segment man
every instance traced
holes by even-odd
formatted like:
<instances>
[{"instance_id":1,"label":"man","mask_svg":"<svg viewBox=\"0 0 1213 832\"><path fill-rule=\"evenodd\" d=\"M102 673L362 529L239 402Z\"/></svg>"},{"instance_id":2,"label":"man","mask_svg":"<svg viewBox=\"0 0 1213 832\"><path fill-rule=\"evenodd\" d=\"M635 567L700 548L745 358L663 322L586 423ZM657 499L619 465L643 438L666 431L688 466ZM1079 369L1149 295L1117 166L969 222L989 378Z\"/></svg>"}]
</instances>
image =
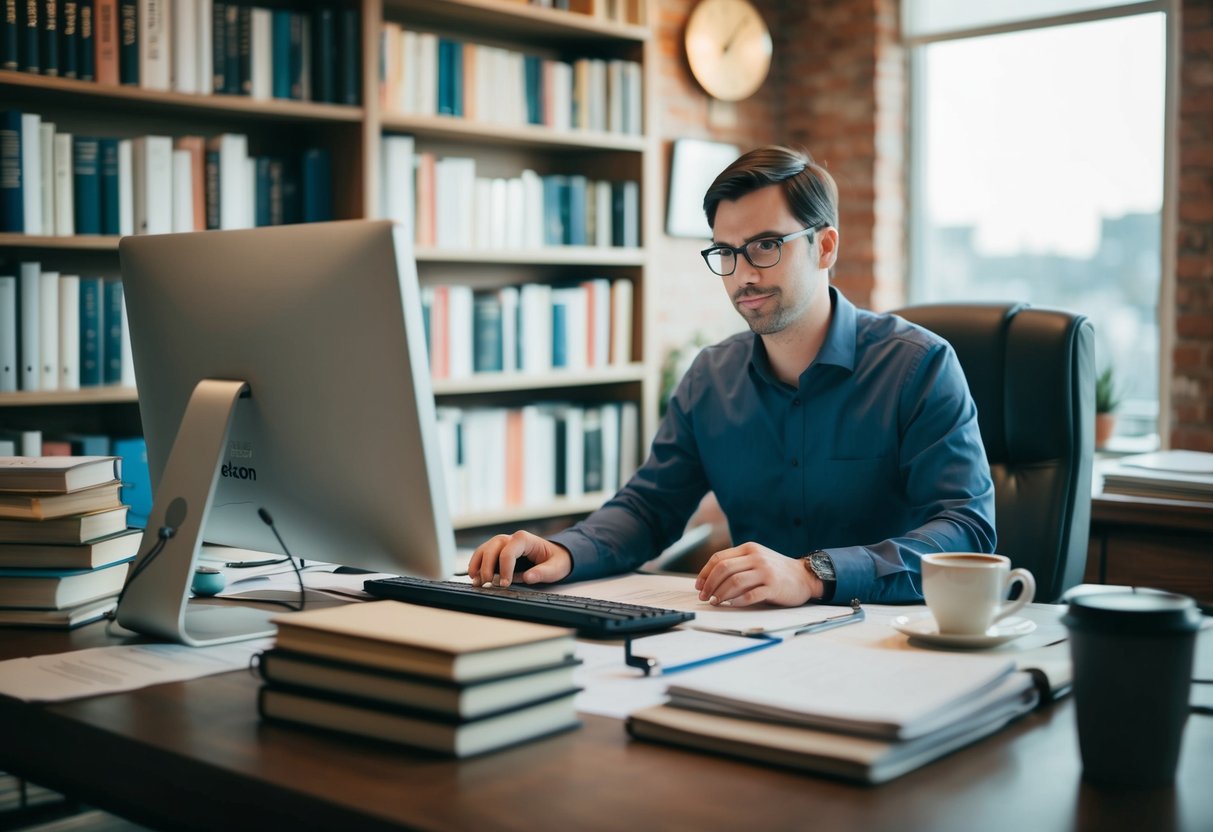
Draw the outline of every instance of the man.
<instances>
[{"instance_id":1,"label":"man","mask_svg":"<svg viewBox=\"0 0 1213 832\"><path fill-rule=\"evenodd\" d=\"M521 556L534 563L519 578L526 584L593 578L637 568L677 538L705 493L714 491L737 545L714 553L695 580L701 601L739 606L761 603L794 606L810 601L908 602L921 600L919 556L940 551L993 552L994 493L973 402L955 353L944 340L897 317L856 309L828 280L838 254L837 189L829 174L804 154L771 145L744 154L715 178L703 203L715 243L702 253L752 332L735 335L701 352L676 389L645 464L611 500L583 521L547 540L525 532L496 536L476 549L468 569L474 583L510 584Z\"/></svg>"}]
</instances>

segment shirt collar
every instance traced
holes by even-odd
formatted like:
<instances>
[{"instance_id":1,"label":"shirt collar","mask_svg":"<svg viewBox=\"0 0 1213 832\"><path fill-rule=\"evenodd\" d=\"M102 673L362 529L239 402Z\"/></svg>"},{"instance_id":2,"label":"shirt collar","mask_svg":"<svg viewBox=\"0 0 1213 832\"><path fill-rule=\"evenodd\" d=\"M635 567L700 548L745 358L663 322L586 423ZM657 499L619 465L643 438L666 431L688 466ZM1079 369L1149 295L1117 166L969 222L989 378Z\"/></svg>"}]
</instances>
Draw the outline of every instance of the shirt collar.
<instances>
[{"instance_id":1,"label":"shirt collar","mask_svg":"<svg viewBox=\"0 0 1213 832\"><path fill-rule=\"evenodd\" d=\"M838 366L849 372L854 370L856 358L857 319L855 306L831 284L828 288L832 311L831 322L824 342L813 364L829 364ZM761 336L754 334L752 340L750 365L767 384L780 386L770 366Z\"/></svg>"}]
</instances>

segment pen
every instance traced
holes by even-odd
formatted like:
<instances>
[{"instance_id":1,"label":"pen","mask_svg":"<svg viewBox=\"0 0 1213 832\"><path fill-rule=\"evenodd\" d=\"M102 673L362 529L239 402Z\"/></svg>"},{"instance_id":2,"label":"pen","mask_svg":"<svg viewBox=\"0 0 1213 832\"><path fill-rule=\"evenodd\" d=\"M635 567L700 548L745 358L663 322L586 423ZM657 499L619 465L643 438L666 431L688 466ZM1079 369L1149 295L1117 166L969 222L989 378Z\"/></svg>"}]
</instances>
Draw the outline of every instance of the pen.
<instances>
[{"instance_id":1,"label":"pen","mask_svg":"<svg viewBox=\"0 0 1213 832\"><path fill-rule=\"evenodd\" d=\"M818 621L796 630L791 634L792 636L820 632L865 620L865 613L856 597L851 603L851 612Z\"/></svg>"},{"instance_id":2,"label":"pen","mask_svg":"<svg viewBox=\"0 0 1213 832\"><path fill-rule=\"evenodd\" d=\"M625 639L625 665L642 671L645 677L656 671L663 675L667 675L724 660L770 647L780 643L780 639L764 636L749 636L755 643L738 649L667 667L663 666L654 658L632 654L632 641L630 637Z\"/></svg>"}]
</instances>

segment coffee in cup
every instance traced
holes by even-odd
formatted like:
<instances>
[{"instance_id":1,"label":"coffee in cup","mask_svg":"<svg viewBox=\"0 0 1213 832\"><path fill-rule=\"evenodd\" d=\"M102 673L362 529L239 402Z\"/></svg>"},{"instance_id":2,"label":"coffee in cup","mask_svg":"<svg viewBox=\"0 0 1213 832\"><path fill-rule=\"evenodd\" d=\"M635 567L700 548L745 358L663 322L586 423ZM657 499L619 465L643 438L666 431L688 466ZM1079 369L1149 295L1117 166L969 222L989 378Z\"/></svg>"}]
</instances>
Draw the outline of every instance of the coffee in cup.
<instances>
[{"instance_id":1,"label":"coffee in cup","mask_svg":"<svg viewBox=\"0 0 1213 832\"><path fill-rule=\"evenodd\" d=\"M922 556L921 563L923 592L925 601L936 621L941 634L984 636L994 623L1018 611L1034 599L1035 581L1030 572L1021 568L1012 569L1008 558L1000 555L977 553L939 553ZM1022 591L1014 601L1006 601L1014 583L1021 583Z\"/></svg>"}]
</instances>

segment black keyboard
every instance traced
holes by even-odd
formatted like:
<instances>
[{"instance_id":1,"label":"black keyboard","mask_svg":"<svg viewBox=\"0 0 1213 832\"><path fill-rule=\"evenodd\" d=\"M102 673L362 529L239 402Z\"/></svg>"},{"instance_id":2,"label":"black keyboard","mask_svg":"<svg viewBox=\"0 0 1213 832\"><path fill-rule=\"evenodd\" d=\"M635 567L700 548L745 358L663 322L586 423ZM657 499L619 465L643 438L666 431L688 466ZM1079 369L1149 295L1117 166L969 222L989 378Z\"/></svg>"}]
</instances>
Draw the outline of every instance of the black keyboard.
<instances>
[{"instance_id":1,"label":"black keyboard","mask_svg":"<svg viewBox=\"0 0 1213 832\"><path fill-rule=\"evenodd\" d=\"M364 590L373 596L422 605L573 628L584 638L608 638L664 630L695 617L693 613L532 590L488 586L476 587L466 583L433 581L409 577L366 580Z\"/></svg>"}]
</instances>

